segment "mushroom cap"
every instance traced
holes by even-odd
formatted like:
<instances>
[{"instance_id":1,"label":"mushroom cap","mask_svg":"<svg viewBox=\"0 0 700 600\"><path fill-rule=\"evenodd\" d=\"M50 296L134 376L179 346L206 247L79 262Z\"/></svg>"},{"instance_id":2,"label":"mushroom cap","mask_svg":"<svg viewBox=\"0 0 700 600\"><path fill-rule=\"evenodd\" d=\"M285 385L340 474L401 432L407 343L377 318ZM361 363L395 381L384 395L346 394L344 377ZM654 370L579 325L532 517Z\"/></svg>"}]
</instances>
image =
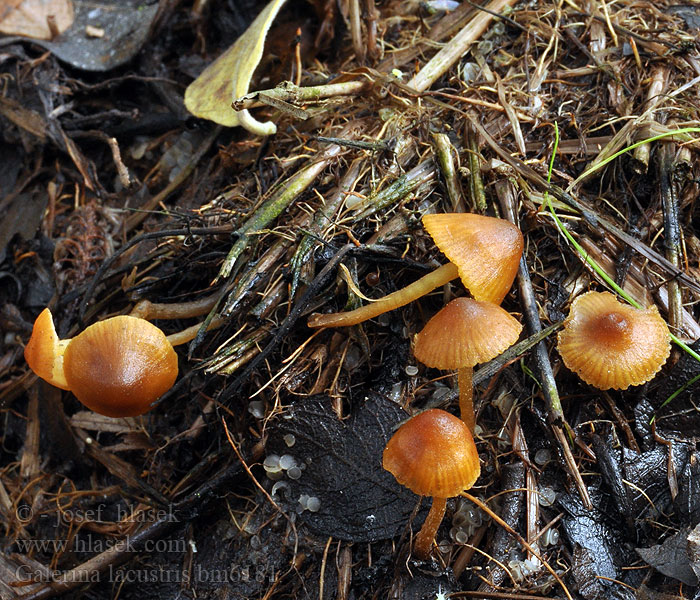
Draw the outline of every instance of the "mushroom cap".
<instances>
[{"instance_id":1,"label":"mushroom cap","mask_svg":"<svg viewBox=\"0 0 700 600\"><path fill-rule=\"evenodd\" d=\"M69 342L64 355L64 372L69 388L84 405L96 412L111 417L135 416L148 412L153 402L174 385L178 372L177 356L171 344L161 330L144 319L127 316L117 316L91 325Z\"/></svg>"},{"instance_id":2,"label":"mushroom cap","mask_svg":"<svg viewBox=\"0 0 700 600\"><path fill-rule=\"evenodd\" d=\"M437 246L458 269L461 280L475 299L500 304L511 287L517 272L524 245L522 233L516 226L506 220L469 213L454 213L452 214L428 214L423 217L423 224Z\"/></svg>"},{"instance_id":3,"label":"mushroom cap","mask_svg":"<svg viewBox=\"0 0 700 600\"><path fill-rule=\"evenodd\" d=\"M612 293L590 291L576 298L564 323L564 329L558 333L558 349L566 366L578 374L581 379L599 389L625 389L631 385L640 385L652 379L670 355L670 342L668 328L655 306L644 309L639 309L620 303Z\"/></svg>"},{"instance_id":4,"label":"mushroom cap","mask_svg":"<svg viewBox=\"0 0 700 600\"><path fill-rule=\"evenodd\" d=\"M470 431L463 421L441 409L430 409L415 416L406 422L396 431L387 444L383 453L383 467L395 476L397 481L419 495L447 498L459 495L462 491L471 488L480 475L480 466L478 453Z\"/></svg>"},{"instance_id":5,"label":"mushroom cap","mask_svg":"<svg viewBox=\"0 0 700 600\"><path fill-rule=\"evenodd\" d=\"M432 368L447 369L458 369L475 365L490 360L503 352L517 340L522 329L522 325L506 311L496 304L460 297L451 301L430 319L421 332L416 335L414 343L414 355L422 363Z\"/></svg>"},{"instance_id":6,"label":"mushroom cap","mask_svg":"<svg viewBox=\"0 0 700 600\"><path fill-rule=\"evenodd\" d=\"M30 339L25 348L24 353L25 360L34 373L51 384L65 390L70 389L63 374L63 355L67 342L59 340L50 310L46 307L39 315L35 321Z\"/></svg>"}]
</instances>

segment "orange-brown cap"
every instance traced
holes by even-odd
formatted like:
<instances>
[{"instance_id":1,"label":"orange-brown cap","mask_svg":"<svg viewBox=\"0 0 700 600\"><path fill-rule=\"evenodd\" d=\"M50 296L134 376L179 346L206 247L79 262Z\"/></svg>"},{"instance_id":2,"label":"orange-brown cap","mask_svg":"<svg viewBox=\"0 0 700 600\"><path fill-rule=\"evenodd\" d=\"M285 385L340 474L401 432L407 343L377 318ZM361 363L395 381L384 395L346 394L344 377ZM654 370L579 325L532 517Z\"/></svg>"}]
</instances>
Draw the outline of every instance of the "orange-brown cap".
<instances>
[{"instance_id":1,"label":"orange-brown cap","mask_svg":"<svg viewBox=\"0 0 700 600\"><path fill-rule=\"evenodd\" d=\"M50 310L46 307L36 319L30 339L25 348L24 355L26 361L34 373L51 384L65 390L70 389L63 374L63 354L68 341L59 340Z\"/></svg>"},{"instance_id":2,"label":"orange-brown cap","mask_svg":"<svg viewBox=\"0 0 700 600\"><path fill-rule=\"evenodd\" d=\"M429 367L443 369L460 369L488 361L502 353L517 340L523 326L503 308L490 302L482 302L469 298L461 297L453 300L432 317L421 332L416 335L414 345L414 355L421 362Z\"/></svg>"},{"instance_id":3,"label":"orange-brown cap","mask_svg":"<svg viewBox=\"0 0 700 600\"><path fill-rule=\"evenodd\" d=\"M631 385L640 385L652 379L670 355L669 331L655 306L641 310L621 303L609 292L588 292L575 299L564 323L564 329L558 333L558 349L566 366L580 376L583 380L599 389L625 389Z\"/></svg>"},{"instance_id":4,"label":"orange-brown cap","mask_svg":"<svg viewBox=\"0 0 700 600\"><path fill-rule=\"evenodd\" d=\"M470 431L463 421L441 409L430 409L415 416L402 425L394 434L385 447L383 455L383 467L395 476L397 481L419 495L447 498L459 495L462 491L471 488L480 475L480 467L478 453Z\"/></svg>"},{"instance_id":5,"label":"orange-brown cap","mask_svg":"<svg viewBox=\"0 0 700 600\"><path fill-rule=\"evenodd\" d=\"M112 417L136 416L147 412L153 403L174 384L178 371L177 356L171 344L161 330L144 319L127 316L117 316L92 325L70 341L64 355L64 373L70 389L81 402L94 411Z\"/></svg>"},{"instance_id":6,"label":"orange-brown cap","mask_svg":"<svg viewBox=\"0 0 700 600\"><path fill-rule=\"evenodd\" d=\"M437 246L458 269L461 280L475 299L500 304L511 287L517 272L524 245L522 233L516 226L506 220L468 213L455 213L453 214L428 214L423 217L423 224Z\"/></svg>"}]
</instances>

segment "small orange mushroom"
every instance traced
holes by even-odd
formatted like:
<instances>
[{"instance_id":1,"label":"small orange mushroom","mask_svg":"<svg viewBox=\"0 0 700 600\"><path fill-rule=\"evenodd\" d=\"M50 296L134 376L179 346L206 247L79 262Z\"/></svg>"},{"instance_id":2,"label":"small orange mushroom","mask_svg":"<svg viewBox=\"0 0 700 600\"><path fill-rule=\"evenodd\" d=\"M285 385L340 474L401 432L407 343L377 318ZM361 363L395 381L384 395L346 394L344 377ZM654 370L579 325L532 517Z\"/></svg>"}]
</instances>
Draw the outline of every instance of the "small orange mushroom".
<instances>
[{"instance_id":1,"label":"small orange mushroom","mask_svg":"<svg viewBox=\"0 0 700 600\"><path fill-rule=\"evenodd\" d=\"M631 385L640 385L652 379L666 361L670 353L670 340L668 328L655 306L644 309L639 309L620 303L612 293L591 291L576 298L564 323L564 329L558 333L558 350L566 366L578 374L581 379L599 389L625 389Z\"/></svg>"},{"instance_id":2,"label":"small orange mushroom","mask_svg":"<svg viewBox=\"0 0 700 600\"><path fill-rule=\"evenodd\" d=\"M161 330L145 320L128 316L117 316L91 325L73 339L58 340L50 311L47 307L37 318L31 337L25 349L25 359L35 373L53 385L71 391L85 406L98 413L112 417L136 416L147 412L155 401L174 384L178 371L177 356L171 344Z\"/></svg>"},{"instance_id":3,"label":"small orange mushroom","mask_svg":"<svg viewBox=\"0 0 700 600\"><path fill-rule=\"evenodd\" d=\"M458 269L460 278L473 297L478 300L500 304L503 300L511 287L517 272L524 245L522 233L516 226L506 220L468 213L458 214L428 214L423 217L423 224L437 246Z\"/></svg>"},{"instance_id":4,"label":"small orange mushroom","mask_svg":"<svg viewBox=\"0 0 700 600\"><path fill-rule=\"evenodd\" d=\"M415 541L414 552L420 558L427 558L433 541L444 516L447 498L455 496L472 487L480 475L479 457L472 435L462 420L440 409L430 409L411 418L396 431L385 447L383 454L383 467L395 476L398 482L420 496L432 496L433 501L430 511Z\"/></svg>"},{"instance_id":5,"label":"small orange mushroom","mask_svg":"<svg viewBox=\"0 0 700 600\"><path fill-rule=\"evenodd\" d=\"M406 287L357 309L347 312L311 315L308 322L309 327L337 327L354 325L405 305L458 277L476 299L500 304L513 283L523 249L523 236L519 229L511 223L502 219L466 213L451 213L423 216L423 223L438 247L451 261Z\"/></svg>"},{"instance_id":6,"label":"small orange mushroom","mask_svg":"<svg viewBox=\"0 0 700 600\"><path fill-rule=\"evenodd\" d=\"M417 360L430 367L446 370L458 369L459 400L461 417L473 434L475 423L473 400L472 372L475 365L490 360L503 352L517 341L523 326L504 309L494 303L478 301L470 298L461 297L453 300L432 317L421 332L416 335L414 346L414 354Z\"/></svg>"}]
</instances>

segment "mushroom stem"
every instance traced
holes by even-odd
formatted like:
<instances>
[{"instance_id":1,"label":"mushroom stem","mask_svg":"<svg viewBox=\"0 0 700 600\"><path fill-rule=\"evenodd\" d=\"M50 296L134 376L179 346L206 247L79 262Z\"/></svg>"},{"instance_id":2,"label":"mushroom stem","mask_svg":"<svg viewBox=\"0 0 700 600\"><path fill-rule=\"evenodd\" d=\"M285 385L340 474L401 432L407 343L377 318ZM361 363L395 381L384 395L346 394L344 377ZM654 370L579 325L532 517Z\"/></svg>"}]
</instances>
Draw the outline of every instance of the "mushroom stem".
<instances>
[{"instance_id":1,"label":"mushroom stem","mask_svg":"<svg viewBox=\"0 0 700 600\"><path fill-rule=\"evenodd\" d=\"M411 284L384 297L352 311L327 314L320 314L316 313L311 315L308 322L308 327L338 327L355 325L372 318L405 305L458 277L459 276L457 268L452 262L440 267Z\"/></svg>"},{"instance_id":2,"label":"mushroom stem","mask_svg":"<svg viewBox=\"0 0 700 600\"><path fill-rule=\"evenodd\" d=\"M468 427L473 436L475 427L475 413L473 403L473 383L472 379L473 371L473 367L465 367L458 370L459 403L460 411L460 417Z\"/></svg>"},{"instance_id":3,"label":"mushroom stem","mask_svg":"<svg viewBox=\"0 0 700 600\"><path fill-rule=\"evenodd\" d=\"M167 336L168 341L174 346L185 344L195 338L203 323L198 323L179 332ZM211 321L206 331L210 331L221 326L226 322L225 318L216 315Z\"/></svg>"},{"instance_id":4,"label":"mushroom stem","mask_svg":"<svg viewBox=\"0 0 700 600\"><path fill-rule=\"evenodd\" d=\"M177 303L153 303L147 300L140 300L131 311L130 316L142 318L147 320L162 319L174 319L187 318L199 316L206 314L215 306L220 295L218 293L189 302Z\"/></svg>"},{"instance_id":5,"label":"mushroom stem","mask_svg":"<svg viewBox=\"0 0 700 600\"><path fill-rule=\"evenodd\" d=\"M421 529L415 538L414 553L419 559L427 559L429 555L431 546L435 538L438 529L443 519L446 508L446 498L434 497L431 508Z\"/></svg>"}]
</instances>

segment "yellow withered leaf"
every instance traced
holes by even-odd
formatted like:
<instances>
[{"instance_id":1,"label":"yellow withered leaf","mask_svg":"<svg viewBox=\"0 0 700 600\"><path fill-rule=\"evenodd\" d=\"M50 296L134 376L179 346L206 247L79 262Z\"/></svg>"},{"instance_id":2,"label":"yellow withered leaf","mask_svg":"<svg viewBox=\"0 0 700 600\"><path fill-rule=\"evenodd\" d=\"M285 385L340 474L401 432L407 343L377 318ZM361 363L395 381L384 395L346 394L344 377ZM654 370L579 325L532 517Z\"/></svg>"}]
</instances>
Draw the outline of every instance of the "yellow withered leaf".
<instances>
[{"instance_id":1,"label":"yellow withered leaf","mask_svg":"<svg viewBox=\"0 0 700 600\"><path fill-rule=\"evenodd\" d=\"M252 76L262 57L266 36L273 21L286 0L272 0L255 19L241 37L216 60L205 69L197 79L190 84L186 90L184 99L186 107L193 115L210 120L225 126L242 126L256 135L270 135L276 133L276 125L271 122L263 123L257 120L246 110L235 112L231 106L232 101L248 93Z\"/></svg>"}]
</instances>

